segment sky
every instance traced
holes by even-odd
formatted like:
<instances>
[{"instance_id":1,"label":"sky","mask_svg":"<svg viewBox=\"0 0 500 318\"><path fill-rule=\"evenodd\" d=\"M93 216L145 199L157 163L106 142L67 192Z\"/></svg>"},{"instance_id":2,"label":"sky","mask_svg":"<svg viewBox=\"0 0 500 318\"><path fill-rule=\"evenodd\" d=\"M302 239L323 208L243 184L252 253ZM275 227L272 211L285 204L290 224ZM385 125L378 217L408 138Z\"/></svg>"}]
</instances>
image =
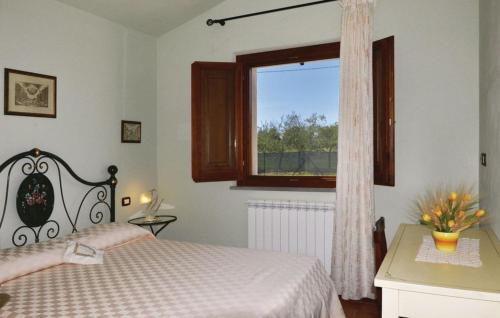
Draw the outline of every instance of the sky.
<instances>
[{"instance_id":1,"label":"sky","mask_svg":"<svg viewBox=\"0 0 500 318\"><path fill-rule=\"evenodd\" d=\"M334 59L326 60L307 62L302 66L298 63L257 68L257 122L258 126L271 121L279 123L281 116L294 112L300 114L303 119L314 113L325 115L328 124L338 123L339 93L340 59Z\"/></svg>"}]
</instances>

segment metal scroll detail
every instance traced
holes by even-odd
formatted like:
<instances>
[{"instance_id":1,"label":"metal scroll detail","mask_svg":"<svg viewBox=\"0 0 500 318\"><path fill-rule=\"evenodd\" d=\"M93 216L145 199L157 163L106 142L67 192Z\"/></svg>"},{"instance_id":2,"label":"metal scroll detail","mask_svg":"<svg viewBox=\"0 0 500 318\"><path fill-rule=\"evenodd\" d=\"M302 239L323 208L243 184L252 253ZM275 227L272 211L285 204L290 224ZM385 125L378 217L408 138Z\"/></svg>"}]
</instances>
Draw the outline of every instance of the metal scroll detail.
<instances>
[{"instance_id":1,"label":"metal scroll detail","mask_svg":"<svg viewBox=\"0 0 500 318\"><path fill-rule=\"evenodd\" d=\"M59 225L56 221L50 220L38 227L30 227L26 225L20 227L15 230L12 236L12 243L16 246L21 246L26 245L29 241L27 236L32 236L34 242L38 243L40 240L40 233L44 232L49 239L55 238L59 233L60 229Z\"/></svg>"},{"instance_id":2,"label":"metal scroll detail","mask_svg":"<svg viewBox=\"0 0 500 318\"><path fill-rule=\"evenodd\" d=\"M98 224L101 223L104 217L104 211L106 210L110 211L112 206L106 201L108 197L108 191L106 187L102 186L96 186L88 190L84 196L81 202L77 213L76 220L77 221L81 211L83 205L88 197L90 197L94 192L97 202L93 203L90 209L89 216L90 221L94 224Z\"/></svg>"},{"instance_id":3,"label":"metal scroll detail","mask_svg":"<svg viewBox=\"0 0 500 318\"><path fill-rule=\"evenodd\" d=\"M11 189L11 178L14 171L19 170L25 177L18 190L16 200L18 215L23 225L14 230L12 234L12 243L16 246L23 246L32 242L39 242L41 236L51 239L56 238L60 231L60 224L57 220L51 219L55 201L57 201L56 194L60 197L64 212L73 232L77 232L79 217L85 208L91 222L97 224L105 221L105 216L109 215L109 219L112 223L115 219L115 191L117 182L116 175L118 171L115 165L108 168L109 178L99 182L90 182L79 177L66 162L54 154L37 149L16 155L0 165L0 172L7 170L4 201L0 216L0 232L7 216L7 206ZM61 170L62 166L77 182L90 188L83 196L76 213L70 213L65 198ZM58 186L58 191L54 191L52 183L47 174L51 168L54 168Z\"/></svg>"}]
</instances>

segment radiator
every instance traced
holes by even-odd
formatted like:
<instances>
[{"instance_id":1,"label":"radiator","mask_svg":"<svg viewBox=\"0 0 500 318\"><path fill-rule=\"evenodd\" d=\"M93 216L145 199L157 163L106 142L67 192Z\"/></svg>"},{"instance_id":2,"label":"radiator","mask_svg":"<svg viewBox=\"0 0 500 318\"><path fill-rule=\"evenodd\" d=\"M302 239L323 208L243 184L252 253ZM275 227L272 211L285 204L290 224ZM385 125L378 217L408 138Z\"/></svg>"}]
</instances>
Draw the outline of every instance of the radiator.
<instances>
[{"instance_id":1,"label":"radiator","mask_svg":"<svg viewBox=\"0 0 500 318\"><path fill-rule=\"evenodd\" d=\"M333 202L276 201L262 200L252 200L247 202L248 206L248 248L290 253L298 255L316 256L323 264L327 272L330 273L333 232L333 213L335 205Z\"/></svg>"}]
</instances>

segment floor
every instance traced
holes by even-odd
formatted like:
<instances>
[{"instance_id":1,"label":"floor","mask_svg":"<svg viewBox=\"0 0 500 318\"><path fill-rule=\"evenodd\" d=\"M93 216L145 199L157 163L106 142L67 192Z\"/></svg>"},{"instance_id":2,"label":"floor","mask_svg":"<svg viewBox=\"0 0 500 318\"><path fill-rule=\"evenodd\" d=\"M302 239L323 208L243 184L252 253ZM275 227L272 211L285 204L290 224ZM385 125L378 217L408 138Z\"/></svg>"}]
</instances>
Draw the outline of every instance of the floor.
<instances>
[{"instance_id":1,"label":"floor","mask_svg":"<svg viewBox=\"0 0 500 318\"><path fill-rule=\"evenodd\" d=\"M346 318L379 318L377 307L375 303L371 301L362 300L356 301L347 301L340 299L346 316Z\"/></svg>"}]
</instances>

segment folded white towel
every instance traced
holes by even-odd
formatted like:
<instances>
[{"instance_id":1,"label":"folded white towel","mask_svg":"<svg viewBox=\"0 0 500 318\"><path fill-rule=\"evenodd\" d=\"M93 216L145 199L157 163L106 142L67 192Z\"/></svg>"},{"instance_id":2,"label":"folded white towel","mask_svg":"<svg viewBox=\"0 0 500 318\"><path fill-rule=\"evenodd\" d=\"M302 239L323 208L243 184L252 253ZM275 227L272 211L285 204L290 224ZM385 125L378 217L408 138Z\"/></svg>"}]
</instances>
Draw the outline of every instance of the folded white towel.
<instances>
[{"instance_id":1,"label":"folded white towel","mask_svg":"<svg viewBox=\"0 0 500 318\"><path fill-rule=\"evenodd\" d=\"M75 241L67 241L67 247L65 251L63 259L65 263L81 264L85 265L94 264L103 264L103 259L104 251L95 248L90 246L79 243Z\"/></svg>"}]
</instances>

